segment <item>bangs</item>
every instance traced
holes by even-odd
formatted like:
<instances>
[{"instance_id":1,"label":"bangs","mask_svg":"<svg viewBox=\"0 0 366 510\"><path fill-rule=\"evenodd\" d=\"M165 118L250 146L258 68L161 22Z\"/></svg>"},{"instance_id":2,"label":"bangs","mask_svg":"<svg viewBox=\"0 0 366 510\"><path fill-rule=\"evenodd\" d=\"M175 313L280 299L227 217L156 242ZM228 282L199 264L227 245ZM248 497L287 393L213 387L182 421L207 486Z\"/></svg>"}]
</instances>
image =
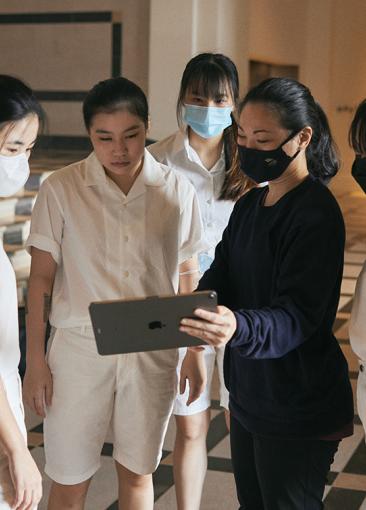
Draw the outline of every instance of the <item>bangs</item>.
<instances>
[{"instance_id":1,"label":"bangs","mask_svg":"<svg viewBox=\"0 0 366 510\"><path fill-rule=\"evenodd\" d=\"M183 94L192 93L207 98L215 99L216 98L229 95L235 101L233 95L233 91L230 86L228 79L224 71L217 65L208 62L206 65L200 65L198 69L193 69L188 77L187 75L186 88Z\"/></svg>"}]
</instances>

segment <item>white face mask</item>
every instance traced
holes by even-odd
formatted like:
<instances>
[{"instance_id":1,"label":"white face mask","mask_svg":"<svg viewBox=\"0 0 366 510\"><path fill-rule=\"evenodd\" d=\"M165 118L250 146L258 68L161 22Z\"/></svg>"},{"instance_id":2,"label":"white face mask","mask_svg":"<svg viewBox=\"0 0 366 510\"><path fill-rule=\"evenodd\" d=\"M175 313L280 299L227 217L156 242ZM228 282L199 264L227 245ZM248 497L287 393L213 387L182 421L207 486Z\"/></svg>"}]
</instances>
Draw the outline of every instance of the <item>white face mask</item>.
<instances>
[{"instance_id":1,"label":"white face mask","mask_svg":"<svg viewBox=\"0 0 366 510\"><path fill-rule=\"evenodd\" d=\"M6 156L0 154L0 197L5 197L13 195L23 187L27 180L30 172L28 160L26 154L23 153L12 157Z\"/></svg>"}]
</instances>

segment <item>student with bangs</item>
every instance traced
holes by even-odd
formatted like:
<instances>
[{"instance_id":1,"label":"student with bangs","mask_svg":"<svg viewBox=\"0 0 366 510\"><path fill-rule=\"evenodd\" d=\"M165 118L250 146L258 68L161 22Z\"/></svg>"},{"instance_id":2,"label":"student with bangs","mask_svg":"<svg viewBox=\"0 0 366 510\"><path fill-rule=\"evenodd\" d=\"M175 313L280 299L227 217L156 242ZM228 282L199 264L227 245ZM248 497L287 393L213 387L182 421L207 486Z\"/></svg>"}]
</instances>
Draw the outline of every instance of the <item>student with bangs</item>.
<instances>
[{"instance_id":1,"label":"student with bangs","mask_svg":"<svg viewBox=\"0 0 366 510\"><path fill-rule=\"evenodd\" d=\"M189 61L182 76L177 104L177 118L180 129L165 139L147 147L154 158L172 168L177 172L187 177L194 186L198 197L204 229L204 235L208 248L199 254L199 270L201 275L209 268L214 257L215 248L227 224L235 202L239 198L252 187L252 182L240 171L236 141L237 130L233 115L239 92L239 83L237 70L233 62L226 55L211 53L203 53L196 56ZM220 404L225 410L226 421L229 425L228 394L223 377L223 358L224 348L206 347L204 353L207 370L208 382L205 390L197 401L187 407L187 391L177 396L174 408L177 430L174 451L174 473L178 510L198 510L207 466L206 438L210 422L211 385L215 364L217 364L220 386ZM180 360L184 358L185 348L180 353Z\"/></svg>"}]
</instances>

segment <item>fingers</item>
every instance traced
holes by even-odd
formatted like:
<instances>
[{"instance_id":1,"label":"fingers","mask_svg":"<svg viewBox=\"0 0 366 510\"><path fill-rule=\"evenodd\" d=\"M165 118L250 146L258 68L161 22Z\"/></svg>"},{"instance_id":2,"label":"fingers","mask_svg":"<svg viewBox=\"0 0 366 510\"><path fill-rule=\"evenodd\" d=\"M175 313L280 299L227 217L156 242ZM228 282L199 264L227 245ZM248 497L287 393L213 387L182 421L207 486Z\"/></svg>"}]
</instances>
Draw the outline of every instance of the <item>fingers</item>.
<instances>
[{"instance_id":1,"label":"fingers","mask_svg":"<svg viewBox=\"0 0 366 510\"><path fill-rule=\"evenodd\" d=\"M187 380L186 377L181 374L179 385L179 390L180 394L184 394L186 390L186 384Z\"/></svg>"},{"instance_id":2,"label":"fingers","mask_svg":"<svg viewBox=\"0 0 366 510\"><path fill-rule=\"evenodd\" d=\"M17 510L19 509L21 504L22 504L24 497L24 488L16 487L15 488L15 492L14 499L12 505L12 509Z\"/></svg>"},{"instance_id":3,"label":"fingers","mask_svg":"<svg viewBox=\"0 0 366 510\"><path fill-rule=\"evenodd\" d=\"M189 395L186 406L187 405L188 406L196 400L197 400L202 392L203 388L202 385L190 385L189 390L190 388Z\"/></svg>"},{"instance_id":4,"label":"fingers","mask_svg":"<svg viewBox=\"0 0 366 510\"><path fill-rule=\"evenodd\" d=\"M47 406L50 407L52 404L53 389L53 385L52 381L46 385L45 390L45 401Z\"/></svg>"},{"instance_id":5,"label":"fingers","mask_svg":"<svg viewBox=\"0 0 366 510\"><path fill-rule=\"evenodd\" d=\"M42 391L37 393L37 394L33 399L33 406L31 406L35 411L38 415L44 418L45 417L44 398L44 392L42 389Z\"/></svg>"}]
</instances>

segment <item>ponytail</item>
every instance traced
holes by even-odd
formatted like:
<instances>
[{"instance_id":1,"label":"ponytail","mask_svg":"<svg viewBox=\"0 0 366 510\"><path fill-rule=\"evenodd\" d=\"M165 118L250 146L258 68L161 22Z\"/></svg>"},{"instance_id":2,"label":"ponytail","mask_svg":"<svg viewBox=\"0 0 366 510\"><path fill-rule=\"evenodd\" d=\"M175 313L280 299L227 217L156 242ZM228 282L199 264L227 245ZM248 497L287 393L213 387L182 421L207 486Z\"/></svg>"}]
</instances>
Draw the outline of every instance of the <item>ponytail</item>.
<instances>
[{"instance_id":1,"label":"ponytail","mask_svg":"<svg viewBox=\"0 0 366 510\"><path fill-rule=\"evenodd\" d=\"M246 104L255 102L265 104L277 113L280 122L283 127L293 133L298 133L306 126L310 126L313 131L312 139L306 150L306 156L309 174L315 179L326 185L339 169L338 151L332 136L326 115L320 106L314 99L308 88L295 80L288 78L271 78L264 81L249 91L241 103L239 109L239 114Z\"/></svg>"},{"instance_id":2,"label":"ponytail","mask_svg":"<svg viewBox=\"0 0 366 510\"><path fill-rule=\"evenodd\" d=\"M316 180L318 180L325 184L329 182L331 178L335 176L339 169L340 165L338 150L336 145L332 137L328 121L324 111L318 103L314 101L314 110L317 114L317 123L314 122L312 139L306 151L306 157L309 174Z\"/></svg>"}]
</instances>

